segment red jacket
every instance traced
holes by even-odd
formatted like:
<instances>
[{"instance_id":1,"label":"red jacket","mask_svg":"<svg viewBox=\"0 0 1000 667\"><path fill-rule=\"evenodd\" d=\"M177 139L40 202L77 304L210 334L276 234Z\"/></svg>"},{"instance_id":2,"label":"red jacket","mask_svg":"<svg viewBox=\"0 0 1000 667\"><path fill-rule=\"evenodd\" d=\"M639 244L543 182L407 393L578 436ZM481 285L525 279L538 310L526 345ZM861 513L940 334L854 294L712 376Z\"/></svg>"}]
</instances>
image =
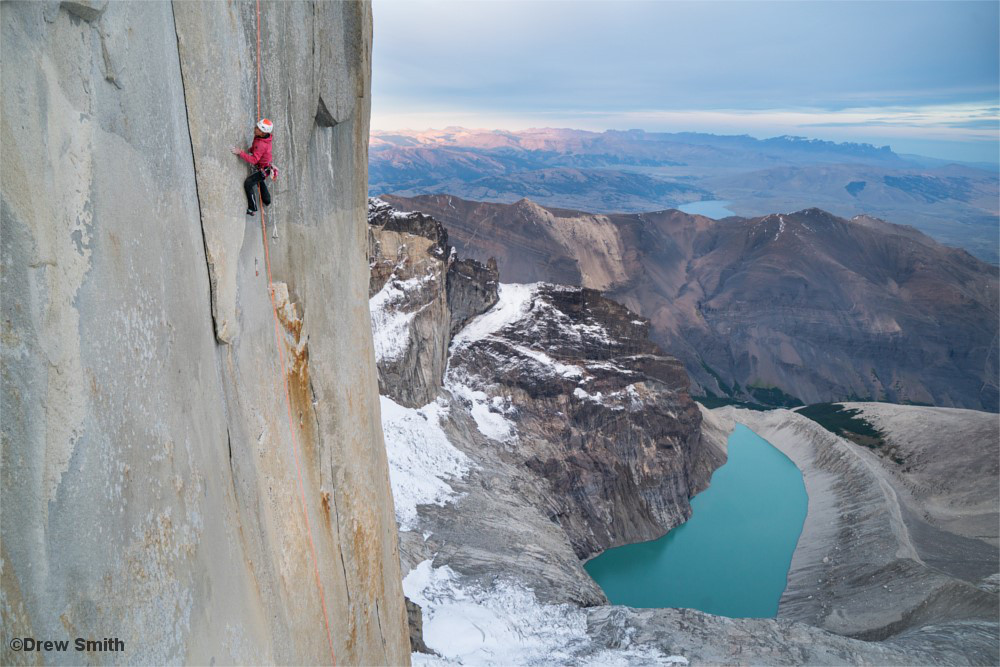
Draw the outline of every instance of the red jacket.
<instances>
[{"instance_id":1,"label":"red jacket","mask_svg":"<svg viewBox=\"0 0 1000 667\"><path fill-rule=\"evenodd\" d=\"M251 155L241 151L238 155L246 161L262 170L271 165L272 155L271 136L265 137L255 137L251 147Z\"/></svg>"}]
</instances>

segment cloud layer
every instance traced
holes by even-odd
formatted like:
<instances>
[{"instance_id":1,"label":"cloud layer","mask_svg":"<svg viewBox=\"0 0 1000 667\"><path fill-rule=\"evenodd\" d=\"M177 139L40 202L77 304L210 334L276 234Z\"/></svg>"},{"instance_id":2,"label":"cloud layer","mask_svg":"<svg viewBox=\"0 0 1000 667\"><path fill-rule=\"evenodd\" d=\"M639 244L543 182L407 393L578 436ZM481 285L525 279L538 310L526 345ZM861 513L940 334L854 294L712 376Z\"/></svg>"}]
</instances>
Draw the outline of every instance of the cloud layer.
<instances>
[{"instance_id":1,"label":"cloud layer","mask_svg":"<svg viewBox=\"0 0 1000 667\"><path fill-rule=\"evenodd\" d=\"M570 126L591 129L639 127L651 130L694 130L761 135L788 134L892 144L895 150L974 160L997 160L1000 94L998 60L1000 13L996 2L561 2L480 1L476 2L375 0L375 29L372 126L378 129L440 127L447 125L490 127Z\"/></svg>"}]
</instances>

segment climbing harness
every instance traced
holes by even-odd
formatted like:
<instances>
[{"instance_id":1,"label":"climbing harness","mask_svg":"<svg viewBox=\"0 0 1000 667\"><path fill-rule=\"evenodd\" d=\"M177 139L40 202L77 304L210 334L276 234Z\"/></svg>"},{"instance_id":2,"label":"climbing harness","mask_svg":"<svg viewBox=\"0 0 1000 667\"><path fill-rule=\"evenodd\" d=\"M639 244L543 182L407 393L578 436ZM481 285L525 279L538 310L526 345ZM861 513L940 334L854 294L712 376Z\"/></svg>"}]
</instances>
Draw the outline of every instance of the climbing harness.
<instances>
[{"instance_id":1,"label":"climbing harness","mask_svg":"<svg viewBox=\"0 0 1000 667\"><path fill-rule=\"evenodd\" d=\"M323 616L332 662L336 666L336 656L334 650L325 595L320 575L317 556L310 524L293 418L291 406L286 365L270 264L264 208L260 208L262 237L269 296L271 301L276 343L279 355L281 373L295 465L298 481L300 499L314 568L314 572L321 603ZM261 26L260 13L260 0L256 0L257 58L256 62L257 74L257 117L260 118L261 98L261 48L260 43Z\"/></svg>"}]
</instances>

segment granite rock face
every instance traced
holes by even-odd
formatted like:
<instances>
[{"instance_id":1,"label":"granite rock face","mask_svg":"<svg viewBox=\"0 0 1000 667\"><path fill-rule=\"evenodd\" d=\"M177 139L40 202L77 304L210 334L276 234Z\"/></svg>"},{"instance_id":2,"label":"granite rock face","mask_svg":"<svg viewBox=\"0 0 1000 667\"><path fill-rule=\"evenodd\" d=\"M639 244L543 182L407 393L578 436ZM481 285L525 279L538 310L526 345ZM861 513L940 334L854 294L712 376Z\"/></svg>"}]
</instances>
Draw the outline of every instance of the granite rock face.
<instances>
[{"instance_id":1,"label":"granite rock face","mask_svg":"<svg viewBox=\"0 0 1000 667\"><path fill-rule=\"evenodd\" d=\"M261 113L275 121L275 162L283 169L267 219L277 318L272 313L259 218L246 218L242 181L249 172L227 147L249 142L256 109L256 15L254 3L6 2L0 5L4 91L0 126L6 159L2 191L3 380L1 617L11 637L120 637L127 651L111 659L135 663L329 663L325 610L338 662L406 664L409 650L367 303L365 195L372 17L368 3L261 3ZM5 665L33 659L5 646L0 651ZM52 654L45 661L72 660L72 653ZM281 387L287 382L293 427Z\"/></svg>"}]
</instances>

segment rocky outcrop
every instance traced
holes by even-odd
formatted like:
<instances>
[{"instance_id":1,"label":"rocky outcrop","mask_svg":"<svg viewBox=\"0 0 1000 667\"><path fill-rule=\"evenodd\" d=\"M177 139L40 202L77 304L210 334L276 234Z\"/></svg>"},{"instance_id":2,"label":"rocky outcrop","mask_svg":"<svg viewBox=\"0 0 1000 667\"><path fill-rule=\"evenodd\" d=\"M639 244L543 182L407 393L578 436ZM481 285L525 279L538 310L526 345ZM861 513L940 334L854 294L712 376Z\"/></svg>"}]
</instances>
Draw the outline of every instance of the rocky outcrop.
<instances>
[{"instance_id":1,"label":"rocky outcrop","mask_svg":"<svg viewBox=\"0 0 1000 667\"><path fill-rule=\"evenodd\" d=\"M648 340L648 323L594 290L542 284L530 286L504 285L496 309L458 334L452 347L446 387L471 405L484 402L499 412L507 430L498 437L509 446L508 456L535 473L539 484L547 488L548 517L564 529L580 558L587 558L611 546L656 538L688 518L693 487L707 484L707 479L693 480L692 462L700 456L700 412L687 393L687 376L678 361L665 355Z\"/></svg>"},{"instance_id":2,"label":"rocky outcrop","mask_svg":"<svg viewBox=\"0 0 1000 667\"><path fill-rule=\"evenodd\" d=\"M423 639L423 628L421 607L407 598L405 600L407 614L410 645L411 651L415 653L431 653L431 651L426 645Z\"/></svg>"},{"instance_id":3,"label":"rocky outcrop","mask_svg":"<svg viewBox=\"0 0 1000 667\"><path fill-rule=\"evenodd\" d=\"M395 528L381 427L367 301L365 194L371 35L368 3L260 3L262 113L275 120L275 159L283 171L267 218L270 253L265 256L258 219L243 216L245 167L227 148L248 141L256 104L255 3L110 3L80 2L6 2L1 5L3 89L0 129L6 156L2 192L3 380L0 618L8 635L56 639L119 637L126 652L103 659L135 663L327 663L333 650L341 663L404 664L409 655ZM10 652L5 640L0 661L8 665L36 658ZM273 314L266 267L269 256L277 315ZM316 122L318 102L337 123ZM74 660L71 653L42 655L45 661Z\"/></svg>"},{"instance_id":4,"label":"rocky outcrop","mask_svg":"<svg viewBox=\"0 0 1000 667\"><path fill-rule=\"evenodd\" d=\"M406 407L437 404L445 434L475 464L462 479L450 480L463 513L453 522L453 502L419 509L434 515L435 535L415 542L404 532L404 562L414 565L430 544L459 551L464 573L487 577L502 558L535 559L531 584L546 599L546 591L592 605L605 599L582 569L580 560L614 545L655 538L689 517L688 497L704 486L723 458L715 440L702 435L700 410L687 394L687 377L679 363L648 341L649 323L593 290L544 284L498 286L497 266L456 258L439 223L424 214L399 212L374 199L369 210L371 238L371 309L377 349L384 350L378 365L384 394ZM449 347L446 364L428 353L442 345ZM467 519L470 514L491 524L487 531ZM564 554L554 564L552 553Z\"/></svg>"},{"instance_id":5,"label":"rocky outcrop","mask_svg":"<svg viewBox=\"0 0 1000 667\"><path fill-rule=\"evenodd\" d=\"M544 207L525 200L512 204L480 203L442 194L403 199L386 195L385 200L401 208L429 213L447 226L459 254L479 260L494 256L505 281L519 282L548 281L600 289L651 321L653 341L682 360L698 394L779 406L864 398L996 411L1000 405L997 384L1000 368L995 351L1000 315L998 270L958 249L943 246L913 229L861 216L846 220L815 209L750 219L732 217L719 221L671 210L637 214L594 214Z\"/></svg>"},{"instance_id":6,"label":"rocky outcrop","mask_svg":"<svg viewBox=\"0 0 1000 667\"><path fill-rule=\"evenodd\" d=\"M491 258L484 265L474 260L464 259L455 259L450 266L448 274L447 291L448 304L451 316L451 324L450 335L454 335L474 317L492 308L498 301L499 274L496 261Z\"/></svg>"},{"instance_id":7,"label":"rocky outcrop","mask_svg":"<svg viewBox=\"0 0 1000 667\"><path fill-rule=\"evenodd\" d=\"M403 216L384 203L370 199L368 216L369 224L370 308L375 340L380 392L406 406L417 407L433 401L440 389L447 358L451 319L446 289L450 256L446 233L440 223L424 215Z\"/></svg>"},{"instance_id":8,"label":"rocky outcrop","mask_svg":"<svg viewBox=\"0 0 1000 667\"><path fill-rule=\"evenodd\" d=\"M449 245L447 232L439 222L424 214L399 212L380 200L370 199L368 205L369 234L370 306L378 366L380 392L405 406L418 407L433 401L441 389L447 361L447 350L452 336L465 322L487 310L497 302L498 277L495 260L484 265L472 260L459 260Z\"/></svg>"}]
</instances>

